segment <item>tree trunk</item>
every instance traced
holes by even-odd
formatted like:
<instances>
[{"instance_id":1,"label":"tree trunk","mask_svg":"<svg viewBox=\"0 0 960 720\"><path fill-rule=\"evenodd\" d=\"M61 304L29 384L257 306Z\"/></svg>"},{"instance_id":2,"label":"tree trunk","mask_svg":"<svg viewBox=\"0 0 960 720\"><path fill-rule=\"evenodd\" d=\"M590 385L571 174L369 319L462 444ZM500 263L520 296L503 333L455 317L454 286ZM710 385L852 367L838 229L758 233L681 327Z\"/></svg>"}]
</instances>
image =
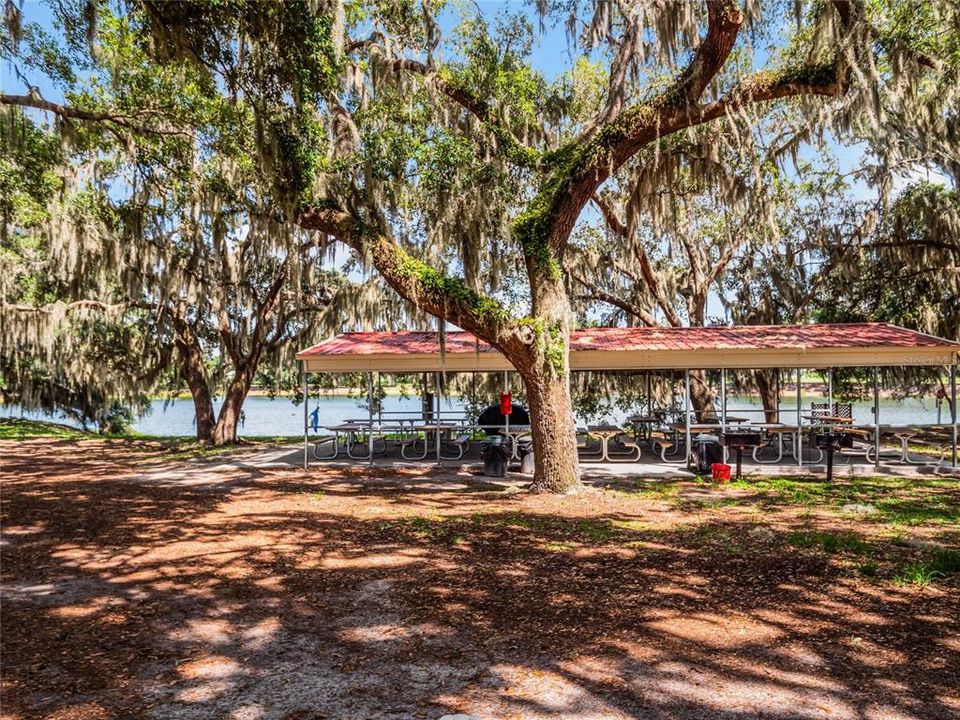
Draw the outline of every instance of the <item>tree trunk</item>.
<instances>
[{"instance_id":1,"label":"tree trunk","mask_svg":"<svg viewBox=\"0 0 960 720\"><path fill-rule=\"evenodd\" d=\"M529 404L535 469L531 491L561 493L573 491L579 486L580 478L576 434L569 383L569 341L572 322L572 314L564 285L559 275L545 271L538 259L527 256L527 263L531 286L533 321L528 324L531 335L526 351L517 363L512 357L514 365L523 378Z\"/></svg>"},{"instance_id":2,"label":"tree trunk","mask_svg":"<svg viewBox=\"0 0 960 720\"><path fill-rule=\"evenodd\" d=\"M709 419L714 419L718 417L714 404L714 396L709 387L707 380L706 372L702 370L690 370L690 387L691 405L698 422L703 422Z\"/></svg>"},{"instance_id":3,"label":"tree trunk","mask_svg":"<svg viewBox=\"0 0 960 720\"><path fill-rule=\"evenodd\" d=\"M425 421L429 421L433 420L434 410L434 402L435 398L434 393L430 391L429 378L429 374L425 372L422 376L423 390L421 397L421 410L422 416Z\"/></svg>"},{"instance_id":4,"label":"tree trunk","mask_svg":"<svg viewBox=\"0 0 960 720\"><path fill-rule=\"evenodd\" d=\"M766 423L775 423L779 422L779 412L778 408L779 402L778 393L777 370L758 370L754 372L754 380L763 406Z\"/></svg>"},{"instance_id":5,"label":"tree trunk","mask_svg":"<svg viewBox=\"0 0 960 720\"><path fill-rule=\"evenodd\" d=\"M548 372L523 373L527 397L530 407L530 416L535 464L535 469L531 492L569 492L579 485L579 467L575 426L573 419L572 405L567 376L558 377Z\"/></svg>"},{"instance_id":6,"label":"tree trunk","mask_svg":"<svg viewBox=\"0 0 960 720\"><path fill-rule=\"evenodd\" d=\"M234 377L227 388L214 431L212 441L215 446L236 444L238 440L237 430L241 415L243 404L252 384L253 372L246 368L235 371Z\"/></svg>"},{"instance_id":7,"label":"tree trunk","mask_svg":"<svg viewBox=\"0 0 960 720\"><path fill-rule=\"evenodd\" d=\"M203 362L203 353L195 335L189 327L184 324L178 324L175 344L180 358L181 374L191 393L194 405L197 441L201 443L210 443L213 439L213 433L215 425L215 417L212 399Z\"/></svg>"}]
</instances>

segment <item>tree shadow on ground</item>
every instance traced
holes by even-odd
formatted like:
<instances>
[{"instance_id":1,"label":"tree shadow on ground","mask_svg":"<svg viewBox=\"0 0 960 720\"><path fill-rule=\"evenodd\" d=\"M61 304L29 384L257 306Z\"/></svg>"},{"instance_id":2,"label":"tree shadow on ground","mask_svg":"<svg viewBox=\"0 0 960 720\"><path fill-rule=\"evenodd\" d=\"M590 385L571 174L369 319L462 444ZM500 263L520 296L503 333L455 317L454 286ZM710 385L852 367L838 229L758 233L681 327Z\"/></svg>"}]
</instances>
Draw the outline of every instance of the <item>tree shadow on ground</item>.
<instances>
[{"instance_id":1,"label":"tree shadow on ground","mask_svg":"<svg viewBox=\"0 0 960 720\"><path fill-rule=\"evenodd\" d=\"M647 498L540 498L494 491L445 490L442 475L416 476L397 490L384 487L383 477L333 471L306 473L245 468L194 482L151 482L111 470L111 457L62 456L62 449L26 444L12 448L3 490L3 706L11 717L305 718L432 717L459 711L486 717L782 718L946 718L960 710L954 679L960 675L957 584L924 593L897 590L888 582L864 581L826 554L791 548L782 528L771 529L756 513L735 518L701 511L664 520Z\"/></svg>"}]
</instances>

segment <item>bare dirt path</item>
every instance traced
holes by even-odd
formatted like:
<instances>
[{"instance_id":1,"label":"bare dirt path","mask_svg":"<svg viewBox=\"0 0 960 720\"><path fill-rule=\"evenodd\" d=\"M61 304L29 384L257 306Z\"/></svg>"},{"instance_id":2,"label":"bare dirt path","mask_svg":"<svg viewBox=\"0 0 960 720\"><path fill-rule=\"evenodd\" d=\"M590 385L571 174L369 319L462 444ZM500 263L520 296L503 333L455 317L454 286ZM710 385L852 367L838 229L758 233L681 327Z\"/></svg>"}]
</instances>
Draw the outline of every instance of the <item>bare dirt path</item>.
<instances>
[{"instance_id":1,"label":"bare dirt path","mask_svg":"<svg viewBox=\"0 0 960 720\"><path fill-rule=\"evenodd\" d=\"M588 490L572 497L530 496L449 471L380 468L287 470L199 463L162 464L162 451L148 444L35 440L0 443L3 514L2 718L208 718L308 720L315 718L435 718L460 711L484 718L960 718L960 582L942 553L960 541L958 484L940 480L920 491L876 486L876 516L784 492L763 494L745 486L717 488L688 482ZM893 582L932 563L935 552L943 572L927 587Z\"/></svg>"}]
</instances>

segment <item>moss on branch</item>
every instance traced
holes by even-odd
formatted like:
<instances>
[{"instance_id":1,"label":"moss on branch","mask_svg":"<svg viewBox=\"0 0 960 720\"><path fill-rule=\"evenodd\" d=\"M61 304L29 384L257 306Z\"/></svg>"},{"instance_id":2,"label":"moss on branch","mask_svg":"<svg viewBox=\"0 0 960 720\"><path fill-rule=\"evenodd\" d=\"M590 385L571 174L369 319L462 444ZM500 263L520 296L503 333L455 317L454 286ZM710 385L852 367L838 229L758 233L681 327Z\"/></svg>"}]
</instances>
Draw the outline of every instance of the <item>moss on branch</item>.
<instances>
[{"instance_id":1,"label":"moss on branch","mask_svg":"<svg viewBox=\"0 0 960 720\"><path fill-rule=\"evenodd\" d=\"M498 301L474 291L462 279L449 277L419 260L411 256L398 247L393 247L393 253L399 256L394 267L394 276L409 292L411 301L423 301L437 309L452 310L449 317L456 322L461 323L471 319L478 327L493 328L505 325L511 318L510 314Z\"/></svg>"},{"instance_id":2,"label":"moss on branch","mask_svg":"<svg viewBox=\"0 0 960 720\"><path fill-rule=\"evenodd\" d=\"M555 214L560 198L570 191L574 175L583 166L584 147L573 143L544 156L542 161L548 176L535 196L513 223L514 234L523 249L524 255L538 272L554 281L559 280L561 275L560 265L555 249L550 246L550 237L556 221Z\"/></svg>"}]
</instances>

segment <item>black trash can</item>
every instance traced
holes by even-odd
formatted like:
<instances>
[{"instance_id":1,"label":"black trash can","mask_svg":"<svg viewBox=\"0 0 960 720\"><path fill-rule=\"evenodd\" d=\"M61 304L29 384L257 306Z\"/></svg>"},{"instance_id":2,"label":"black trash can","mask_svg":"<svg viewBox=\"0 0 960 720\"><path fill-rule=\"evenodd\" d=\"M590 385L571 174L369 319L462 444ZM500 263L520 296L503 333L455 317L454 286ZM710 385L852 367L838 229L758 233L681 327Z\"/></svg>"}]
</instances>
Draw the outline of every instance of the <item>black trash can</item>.
<instances>
[{"instance_id":1,"label":"black trash can","mask_svg":"<svg viewBox=\"0 0 960 720\"><path fill-rule=\"evenodd\" d=\"M504 436L498 434L492 435L484 439L481 454L484 463L483 474L490 477L505 477L507 473L508 455L504 440Z\"/></svg>"},{"instance_id":2,"label":"black trash can","mask_svg":"<svg viewBox=\"0 0 960 720\"><path fill-rule=\"evenodd\" d=\"M718 436L702 434L693 438L693 457L695 468L698 473L709 473L714 463L723 463L723 448L720 444Z\"/></svg>"}]
</instances>

